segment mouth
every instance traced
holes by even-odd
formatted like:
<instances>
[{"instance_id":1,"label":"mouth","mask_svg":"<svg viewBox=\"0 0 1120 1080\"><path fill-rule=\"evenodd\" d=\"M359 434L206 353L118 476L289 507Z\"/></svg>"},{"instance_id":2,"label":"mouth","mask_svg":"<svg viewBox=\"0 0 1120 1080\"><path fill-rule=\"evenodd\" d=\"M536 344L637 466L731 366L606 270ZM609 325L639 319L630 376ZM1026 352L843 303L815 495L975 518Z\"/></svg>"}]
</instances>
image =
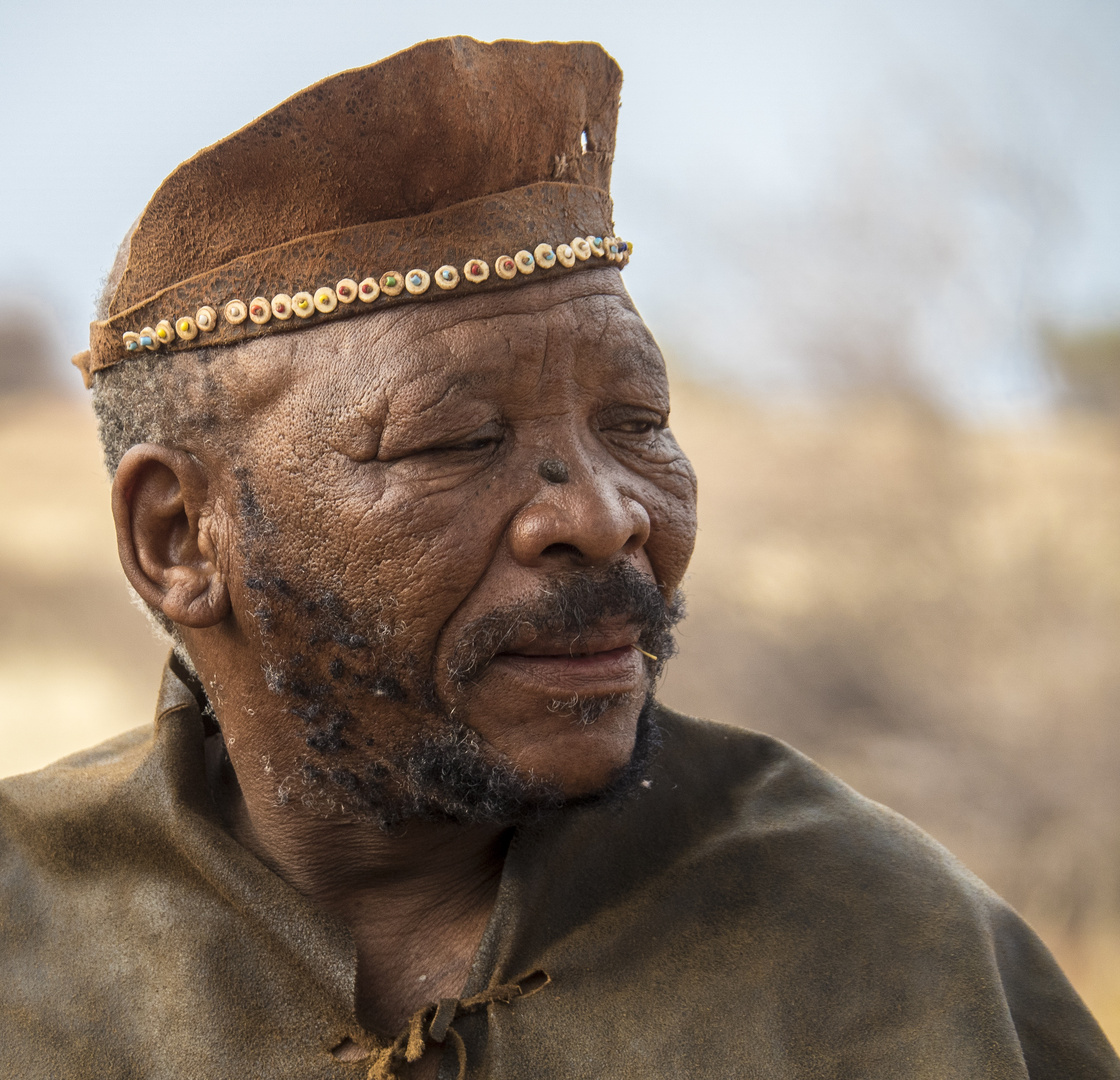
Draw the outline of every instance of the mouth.
<instances>
[{"instance_id":1,"label":"mouth","mask_svg":"<svg viewBox=\"0 0 1120 1080\"><path fill-rule=\"evenodd\" d=\"M638 633L630 627L612 632L592 632L573 641L564 641L543 637L524 642L516 642L491 660L491 667L550 693L561 694L603 694L626 693L639 689L646 679L644 654L637 647Z\"/></svg>"}]
</instances>

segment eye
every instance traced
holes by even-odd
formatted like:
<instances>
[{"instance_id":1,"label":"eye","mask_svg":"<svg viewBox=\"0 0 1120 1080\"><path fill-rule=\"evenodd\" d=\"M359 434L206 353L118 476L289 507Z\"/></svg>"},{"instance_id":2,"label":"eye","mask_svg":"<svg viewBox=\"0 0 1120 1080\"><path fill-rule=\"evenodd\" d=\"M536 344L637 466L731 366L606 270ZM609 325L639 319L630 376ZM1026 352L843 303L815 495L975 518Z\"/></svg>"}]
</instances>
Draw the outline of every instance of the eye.
<instances>
[{"instance_id":1,"label":"eye","mask_svg":"<svg viewBox=\"0 0 1120 1080\"><path fill-rule=\"evenodd\" d=\"M495 449L502 443L505 432L499 423L488 423L483 427L468 435L455 441L435 445L422 452L431 454L480 453Z\"/></svg>"},{"instance_id":2,"label":"eye","mask_svg":"<svg viewBox=\"0 0 1120 1080\"><path fill-rule=\"evenodd\" d=\"M437 450L466 452L483 450L493 448L500 444L501 440L500 436L494 435L476 437L456 444L437 448Z\"/></svg>"},{"instance_id":3,"label":"eye","mask_svg":"<svg viewBox=\"0 0 1120 1080\"><path fill-rule=\"evenodd\" d=\"M654 430L659 429L662 425L657 421L650 419L643 419L641 420L631 420L623 421L615 425L615 429L624 433L640 435L648 434Z\"/></svg>"},{"instance_id":4,"label":"eye","mask_svg":"<svg viewBox=\"0 0 1120 1080\"><path fill-rule=\"evenodd\" d=\"M663 429L667 426L667 419L664 415L644 410L624 409L603 418L603 428L614 433L632 436L646 436Z\"/></svg>"}]
</instances>

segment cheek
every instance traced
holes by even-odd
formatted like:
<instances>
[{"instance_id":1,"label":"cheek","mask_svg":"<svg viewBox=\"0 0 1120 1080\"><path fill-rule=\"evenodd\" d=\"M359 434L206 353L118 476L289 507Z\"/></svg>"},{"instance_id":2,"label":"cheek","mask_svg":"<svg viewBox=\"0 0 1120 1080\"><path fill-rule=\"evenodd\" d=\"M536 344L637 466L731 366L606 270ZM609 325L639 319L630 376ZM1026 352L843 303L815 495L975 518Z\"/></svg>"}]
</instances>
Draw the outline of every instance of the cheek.
<instances>
[{"instance_id":1,"label":"cheek","mask_svg":"<svg viewBox=\"0 0 1120 1080\"><path fill-rule=\"evenodd\" d=\"M691 558L695 542L697 526L696 509L697 504L695 476L687 459L682 458L658 476L656 485L651 485L643 494L643 502L650 517L650 535L646 547L655 578L660 583L674 589L681 584Z\"/></svg>"},{"instance_id":2,"label":"cheek","mask_svg":"<svg viewBox=\"0 0 1120 1080\"><path fill-rule=\"evenodd\" d=\"M382 469L347 462L319 468L315 483L300 493L293 509L298 513L299 549L288 558L307 579L337 589L356 609L379 605L414 652L429 652L443 625L484 574L500 541L504 521L500 494L489 484L446 476L433 483L397 482Z\"/></svg>"}]
</instances>

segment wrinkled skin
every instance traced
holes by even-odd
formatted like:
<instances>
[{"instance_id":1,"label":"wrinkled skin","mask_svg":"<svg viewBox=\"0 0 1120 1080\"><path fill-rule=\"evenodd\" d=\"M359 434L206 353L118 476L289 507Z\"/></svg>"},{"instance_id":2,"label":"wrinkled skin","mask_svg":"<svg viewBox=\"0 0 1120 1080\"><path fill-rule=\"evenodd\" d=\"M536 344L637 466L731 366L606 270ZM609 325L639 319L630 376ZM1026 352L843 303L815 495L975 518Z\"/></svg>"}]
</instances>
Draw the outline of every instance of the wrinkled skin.
<instances>
[{"instance_id":1,"label":"wrinkled skin","mask_svg":"<svg viewBox=\"0 0 1120 1080\"><path fill-rule=\"evenodd\" d=\"M490 909L501 861L503 829L418 821L403 837L388 836L352 815L344 800L277 799L278 782L299 779L309 759L308 734L274 676L278 657L299 657L318 678L351 662L309 638L299 619L262 617L262 578L253 553L267 562L270 579L304 597L328 594L405 665L429 674L442 710L464 719L485 754L570 796L585 796L605 786L631 758L640 709L651 686L654 666L635 648L638 633L623 617L601 621L575 642L524 632L464 684L451 676L463 631L498 608L537 600L555 575L629 564L669 598L683 579L695 535L695 480L668 428L668 390L662 357L613 270L597 270L524 286L496 296L454 298L264 338L224 352L210 367L230 400L222 432L181 447L134 446L121 464L113 494L122 564L139 595L177 621L216 712L234 771L228 810L233 833L294 885L346 919L360 944L359 1005L370 1025L389 1029L432 996L457 993ZM414 687L404 694L347 696L350 718L326 762L360 768L363 757L407 745L426 716ZM445 941L405 964L401 944L422 906L427 928L446 923ZM604 699L606 707L593 723L578 723L556 703L575 696ZM568 482L548 482L539 470L545 459L567 465Z\"/></svg>"}]
</instances>

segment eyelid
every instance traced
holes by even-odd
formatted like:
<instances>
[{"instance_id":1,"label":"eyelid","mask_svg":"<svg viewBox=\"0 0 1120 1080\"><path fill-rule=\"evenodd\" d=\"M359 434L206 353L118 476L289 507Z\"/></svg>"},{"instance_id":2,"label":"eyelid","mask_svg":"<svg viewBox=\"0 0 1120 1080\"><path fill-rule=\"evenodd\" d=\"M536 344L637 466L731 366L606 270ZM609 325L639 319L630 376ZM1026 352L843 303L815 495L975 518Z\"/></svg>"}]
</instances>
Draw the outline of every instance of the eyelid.
<instances>
[{"instance_id":1,"label":"eyelid","mask_svg":"<svg viewBox=\"0 0 1120 1080\"><path fill-rule=\"evenodd\" d=\"M605 411L602 421L603 427L607 428L630 423L650 423L658 430L665 430L668 426L668 414L658 409L640 406L617 406Z\"/></svg>"},{"instance_id":2,"label":"eyelid","mask_svg":"<svg viewBox=\"0 0 1120 1080\"><path fill-rule=\"evenodd\" d=\"M391 457L380 459L386 461L402 460L414 456L468 449L463 444L484 440L492 440L496 444L500 444L505 434L505 428L498 420L492 420L470 431L454 435L447 438L407 447L397 451Z\"/></svg>"},{"instance_id":3,"label":"eyelid","mask_svg":"<svg viewBox=\"0 0 1120 1080\"><path fill-rule=\"evenodd\" d=\"M488 440L500 441L505 432L503 425L495 419L470 432L461 436L454 437L451 441L438 444L434 449L453 449L467 443Z\"/></svg>"}]
</instances>

